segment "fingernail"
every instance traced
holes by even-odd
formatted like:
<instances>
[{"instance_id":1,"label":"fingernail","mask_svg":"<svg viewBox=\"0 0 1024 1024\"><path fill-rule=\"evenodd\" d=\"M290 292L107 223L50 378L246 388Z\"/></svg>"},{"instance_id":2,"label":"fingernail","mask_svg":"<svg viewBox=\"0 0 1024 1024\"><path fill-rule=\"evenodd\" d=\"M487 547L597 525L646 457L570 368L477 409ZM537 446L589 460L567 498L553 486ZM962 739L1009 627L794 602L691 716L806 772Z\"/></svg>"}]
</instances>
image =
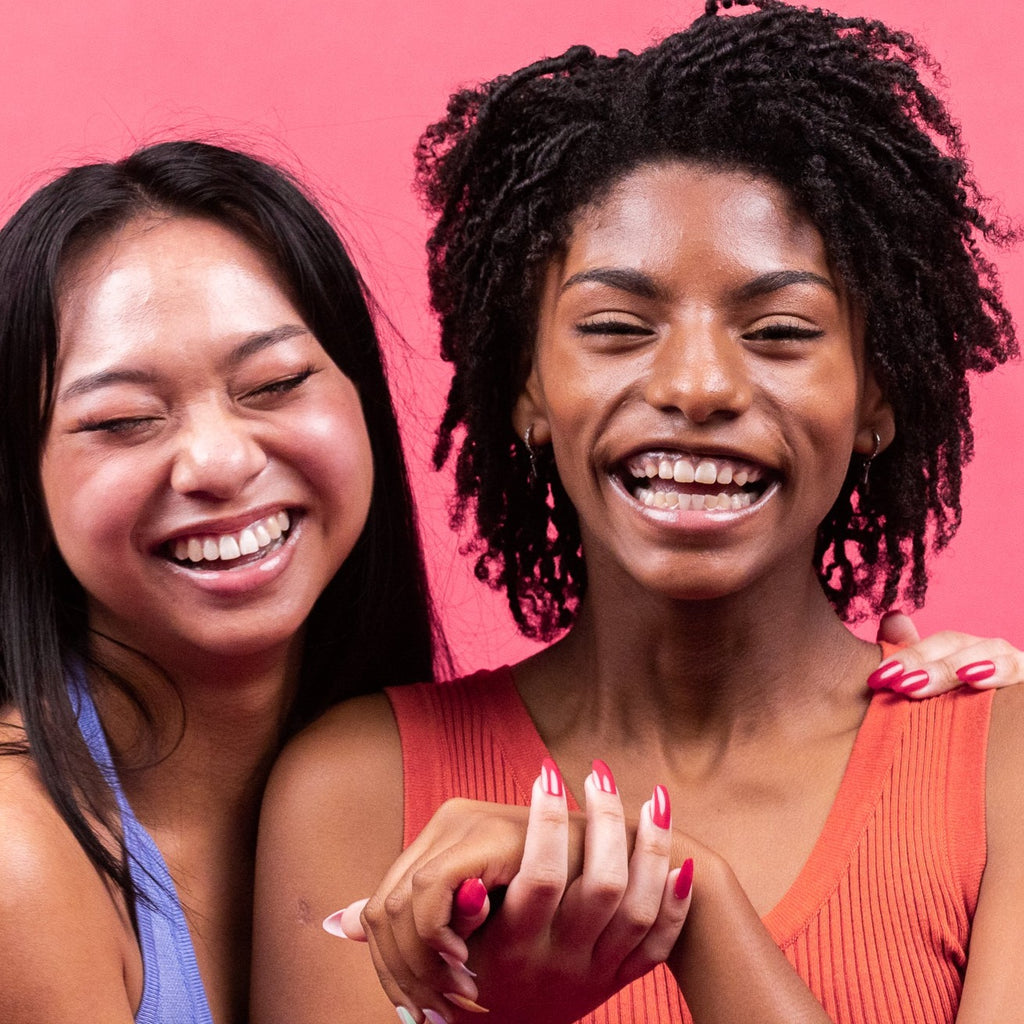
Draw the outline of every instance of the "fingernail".
<instances>
[{"instance_id":1,"label":"fingernail","mask_svg":"<svg viewBox=\"0 0 1024 1024\"><path fill-rule=\"evenodd\" d=\"M456 892L454 899L455 909L462 915L468 917L476 916L481 910L488 895L486 887L480 878L473 878L463 881Z\"/></svg>"},{"instance_id":2,"label":"fingernail","mask_svg":"<svg viewBox=\"0 0 1024 1024\"><path fill-rule=\"evenodd\" d=\"M410 1012L406 1008L399 1006L396 1010L399 1020L404 1024L417 1024L416 1020Z\"/></svg>"},{"instance_id":3,"label":"fingernail","mask_svg":"<svg viewBox=\"0 0 1024 1024\"><path fill-rule=\"evenodd\" d=\"M692 887L693 873L693 862L692 858L687 858L683 863L681 867L674 886L674 893L677 899L682 900L686 899L689 895Z\"/></svg>"},{"instance_id":4,"label":"fingernail","mask_svg":"<svg viewBox=\"0 0 1024 1024\"><path fill-rule=\"evenodd\" d=\"M472 1000L458 993L451 992L444 993L444 997L458 1007L470 1012L477 1013L489 1013L489 1010L481 1006Z\"/></svg>"},{"instance_id":5,"label":"fingernail","mask_svg":"<svg viewBox=\"0 0 1024 1024\"><path fill-rule=\"evenodd\" d=\"M464 974L471 978L476 978L477 974L468 968L466 964L451 954L444 952L440 952L439 955L453 971Z\"/></svg>"},{"instance_id":6,"label":"fingernail","mask_svg":"<svg viewBox=\"0 0 1024 1024\"><path fill-rule=\"evenodd\" d=\"M671 825L671 808L669 795L667 789L661 785L656 785L652 794L651 807L653 824L664 830L668 830Z\"/></svg>"},{"instance_id":7,"label":"fingernail","mask_svg":"<svg viewBox=\"0 0 1024 1024\"><path fill-rule=\"evenodd\" d=\"M868 676L867 681L867 685L874 690L881 689L889 685L902 674L904 670L902 664L897 661L890 661L883 664Z\"/></svg>"},{"instance_id":8,"label":"fingernail","mask_svg":"<svg viewBox=\"0 0 1024 1024\"><path fill-rule=\"evenodd\" d=\"M956 671L956 676L962 683L973 684L986 680L993 676L996 671L996 666L990 661L980 661L963 666Z\"/></svg>"},{"instance_id":9,"label":"fingernail","mask_svg":"<svg viewBox=\"0 0 1024 1024\"><path fill-rule=\"evenodd\" d=\"M595 758L592 762L593 775L599 789L603 792L613 795L617 794L617 789L612 772L606 763L602 760Z\"/></svg>"},{"instance_id":10,"label":"fingernail","mask_svg":"<svg viewBox=\"0 0 1024 1024\"><path fill-rule=\"evenodd\" d=\"M542 764L541 775L543 788L548 795L555 797L560 797L564 795L563 781L558 768L554 761L550 758L545 758Z\"/></svg>"},{"instance_id":11,"label":"fingernail","mask_svg":"<svg viewBox=\"0 0 1024 1024\"><path fill-rule=\"evenodd\" d=\"M909 673L901 678L896 682L892 684L891 689L902 694L912 693L918 691L927 686L930 681L929 673L924 670L917 670L917 671Z\"/></svg>"},{"instance_id":12,"label":"fingernail","mask_svg":"<svg viewBox=\"0 0 1024 1024\"><path fill-rule=\"evenodd\" d=\"M342 918L347 908L342 909L333 913L323 920L322 926L325 931L340 938L349 939L342 925Z\"/></svg>"},{"instance_id":13,"label":"fingernail","mask_svg":"<svg viewBox=\"0 0 1024 1024\"><path fill-rule=\"evenodd\" d=\"M449 1024L448 1019L433 1009L425 1008L422 1011L428 1024Z\"/></svg>"}]
</instances>

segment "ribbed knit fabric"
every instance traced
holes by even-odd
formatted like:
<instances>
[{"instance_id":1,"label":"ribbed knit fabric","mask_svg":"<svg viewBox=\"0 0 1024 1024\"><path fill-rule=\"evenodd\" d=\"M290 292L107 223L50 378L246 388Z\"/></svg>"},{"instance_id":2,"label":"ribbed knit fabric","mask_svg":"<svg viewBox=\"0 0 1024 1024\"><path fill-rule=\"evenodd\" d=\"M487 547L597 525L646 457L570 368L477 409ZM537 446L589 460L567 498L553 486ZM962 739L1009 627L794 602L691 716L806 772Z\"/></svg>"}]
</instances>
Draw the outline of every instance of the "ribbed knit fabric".
<instances>
[{"instance_id":1,"label":"ribbed knit fabric","mask_svg":"<svg viewBox=\"0 0 1024 1024\"><path fill-rule=\"evenodd\" d=\"M961 992L970 930L985 860L985 764L991 692L959 691L919 703L881 693L875 696L862 723L837 797L811 855L791 889L764 920L769 931L836 1024L934 1024L954 1021ZM442 801L453 796L525 805L547 751L515 688L510 671L506 668L447 683L398 687L387 690L400 729L404 764L406 845L412 841ZM582 1019L588 1024L689 1024L689 1015L672 976L661 966Z\"/></svg>"}]
</instances>

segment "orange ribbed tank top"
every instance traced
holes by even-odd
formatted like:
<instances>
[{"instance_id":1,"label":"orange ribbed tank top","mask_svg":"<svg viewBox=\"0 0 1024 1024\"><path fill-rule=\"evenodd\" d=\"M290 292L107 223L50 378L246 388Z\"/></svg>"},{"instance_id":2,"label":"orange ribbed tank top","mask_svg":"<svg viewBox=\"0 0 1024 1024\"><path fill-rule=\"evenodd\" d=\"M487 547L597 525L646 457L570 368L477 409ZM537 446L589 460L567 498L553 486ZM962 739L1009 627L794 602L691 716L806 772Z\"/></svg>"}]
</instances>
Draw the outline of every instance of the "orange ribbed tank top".
<instances>
[{"instance_id":1,"label":"orange ribbed tank top","mask_svg":"<svg viewBox=\"0 0 1024 1024\"><path fill-rule=\"evenodd\" d=\"M874 697L859 731L840 788L822 832L792 888L764 919L766 927L836 1024L936 1024L954 1021L962 988L970 929L985 861L985 760L992 693L963 690L918 703L882 693ZM446 683L397 687L387 690L401 734L405 796L404 842L411 842L443 801L454 796L525 805L547 751L514 686L510 671L505 668ZM673 977L661 966L582 1019L587 1024L689 1024L690 1018Z\"/></svg>"}]
</instances>

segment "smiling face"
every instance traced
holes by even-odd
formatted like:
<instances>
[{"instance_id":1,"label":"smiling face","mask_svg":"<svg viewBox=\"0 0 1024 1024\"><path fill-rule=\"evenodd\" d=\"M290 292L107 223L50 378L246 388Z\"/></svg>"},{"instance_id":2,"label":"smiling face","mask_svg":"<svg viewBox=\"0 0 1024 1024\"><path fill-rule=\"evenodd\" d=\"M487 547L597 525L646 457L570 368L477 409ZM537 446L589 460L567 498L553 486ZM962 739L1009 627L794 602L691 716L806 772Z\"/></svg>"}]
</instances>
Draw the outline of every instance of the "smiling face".
<instances>
[{"instance_id":1,"label":"smiling face","mask_svg":"<svg viewBox=\"0 0 1024 1024\"><path fill-rule=\"evenodd\" d=\"M795 572L809 578L816 530L840 491L853 452L871 453L875 429L887 446L893 435L892 414L864 366L862 329L826 256L823 238L775 183L740 172L723 172L680 161L642 166L623 179L603 200L579 212L564 254L551 263L541 292L532 369L514 415L520 437L531 424L534 444L551 442L560 478L577 509L591 582L606 566L668 597L703 599L727 595L768 574Z\"/></svg>"},{"instance_id":2,"label":"smiling face","mask_svg":"<svg viewBox=\"0 0 1024 1024\"><path fill-rule=\"evenodd\" d=\"M85 250L65 268L59 293L59 349L53 413L44 445L41 472L47 510L60 553L86 593L90 626L147 653L168 669L192 659L282 654L292 650L315 600L352 549L367 517L373 476L371 452L357 391L308 330L270 263L240 236L209 220L169 216L135 221Z\"/></svg>"}]
</instances>

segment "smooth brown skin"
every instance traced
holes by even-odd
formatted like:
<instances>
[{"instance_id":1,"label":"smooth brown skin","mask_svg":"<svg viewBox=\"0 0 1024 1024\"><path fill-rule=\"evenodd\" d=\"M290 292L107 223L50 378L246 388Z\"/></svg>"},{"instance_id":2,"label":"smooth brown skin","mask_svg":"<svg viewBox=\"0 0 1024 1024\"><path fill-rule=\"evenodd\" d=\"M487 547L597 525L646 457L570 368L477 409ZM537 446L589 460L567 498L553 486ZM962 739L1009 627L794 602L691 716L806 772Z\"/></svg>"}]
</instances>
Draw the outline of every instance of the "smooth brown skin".
<instances>
[{"instance_id":1,"label":"smooth brown skin","mask_svg":"<svg viewBox=\"0 0 1024 1024\"><path fill-rule=\"evenodd\" d=\"M595 755L612 765L626 808L635 813L655 781L669 787L677 826L696 861L693 907L670 964L700 1024L824 1022L823 1011L759 922L794 882L821 830L839 785L870 696L863 681L879 662L878 648L853 638L828 606L811 566L815 528L832 503L851 457L870 454L875 430L885 447L895 435L892 413L865 367L861 326L825 256L820 236L770 181L676 163L639 167L599 205L580 213L566 255L551 265L541 301L533 367L514 419L519 435L532 424L534 444L552 444L562 479L581 517L590 588L577 623L562 641L513 668L516 686L570 787L586 776ZM257 873L254 1021L258 1024L394 1021L364 948L324 934L322 917L373 891L400 852L402 811L401 751L387 701L375 696L334 710L284 754L267 790ZM1020 869L1024 824L1020 795L1024 693L1007 691L995 700L989 758L989 860L977 915L959 1024L1024 1020L1024 872ZM727 523L667 526L626 498L609 469L639 449L729 455L772 468L781 486L752 513ZM513 985L485 931L469 956L490 1021L530 1021L538 990L553 1001L560 957L574 952L538 941L531 974L520 955ZM493 841L470 820L462 831L450 814L434 849L452 848L447 879L431 879L444 895L482 864L496 865L491 878L516 869L518 822ZM415 960L415 927L431 928L401 887L389 896L401 947ZM456 1021L472 1020L419 987L407 1007L431 1006ZM587 1009L564 1006L567 1022Z\"/></svg>"},{"instance_id":2,"label":"smooth brown skin","mask_svg":"<svg viewBox=\"0 0 1024 1024\"><path fill-rule=\"evenodd\" d=\"M114 750L123 752L123 784L129 802L163 854L181 899L215 1023L240 1024L247 1020L254 852L260 799L297 681L303 626L312 604L348 554L365 521L373 472L369 444L356 391L308 330L264 257L236 235L204 219L161 217L133 222L84 253L67 271L61 293L58 395L43 452L42 480L55 542L87 594L90 625L155 660L176 685L97 636L97 653L113 662L150 704L157 726L150 734L118 691L93 679L97 706ZM93 868L41 786L30 757L0 757L0 963L0 1019L11 1024L128 1024L142 996L142 960L126 904ZM198 577L164 558L165 543L184 534L234 533L276 509L290 509L295 523L289 541L252 567ZM17 712L3 708L0 740L22 740Z\"/></svg>"}]
</instances>

